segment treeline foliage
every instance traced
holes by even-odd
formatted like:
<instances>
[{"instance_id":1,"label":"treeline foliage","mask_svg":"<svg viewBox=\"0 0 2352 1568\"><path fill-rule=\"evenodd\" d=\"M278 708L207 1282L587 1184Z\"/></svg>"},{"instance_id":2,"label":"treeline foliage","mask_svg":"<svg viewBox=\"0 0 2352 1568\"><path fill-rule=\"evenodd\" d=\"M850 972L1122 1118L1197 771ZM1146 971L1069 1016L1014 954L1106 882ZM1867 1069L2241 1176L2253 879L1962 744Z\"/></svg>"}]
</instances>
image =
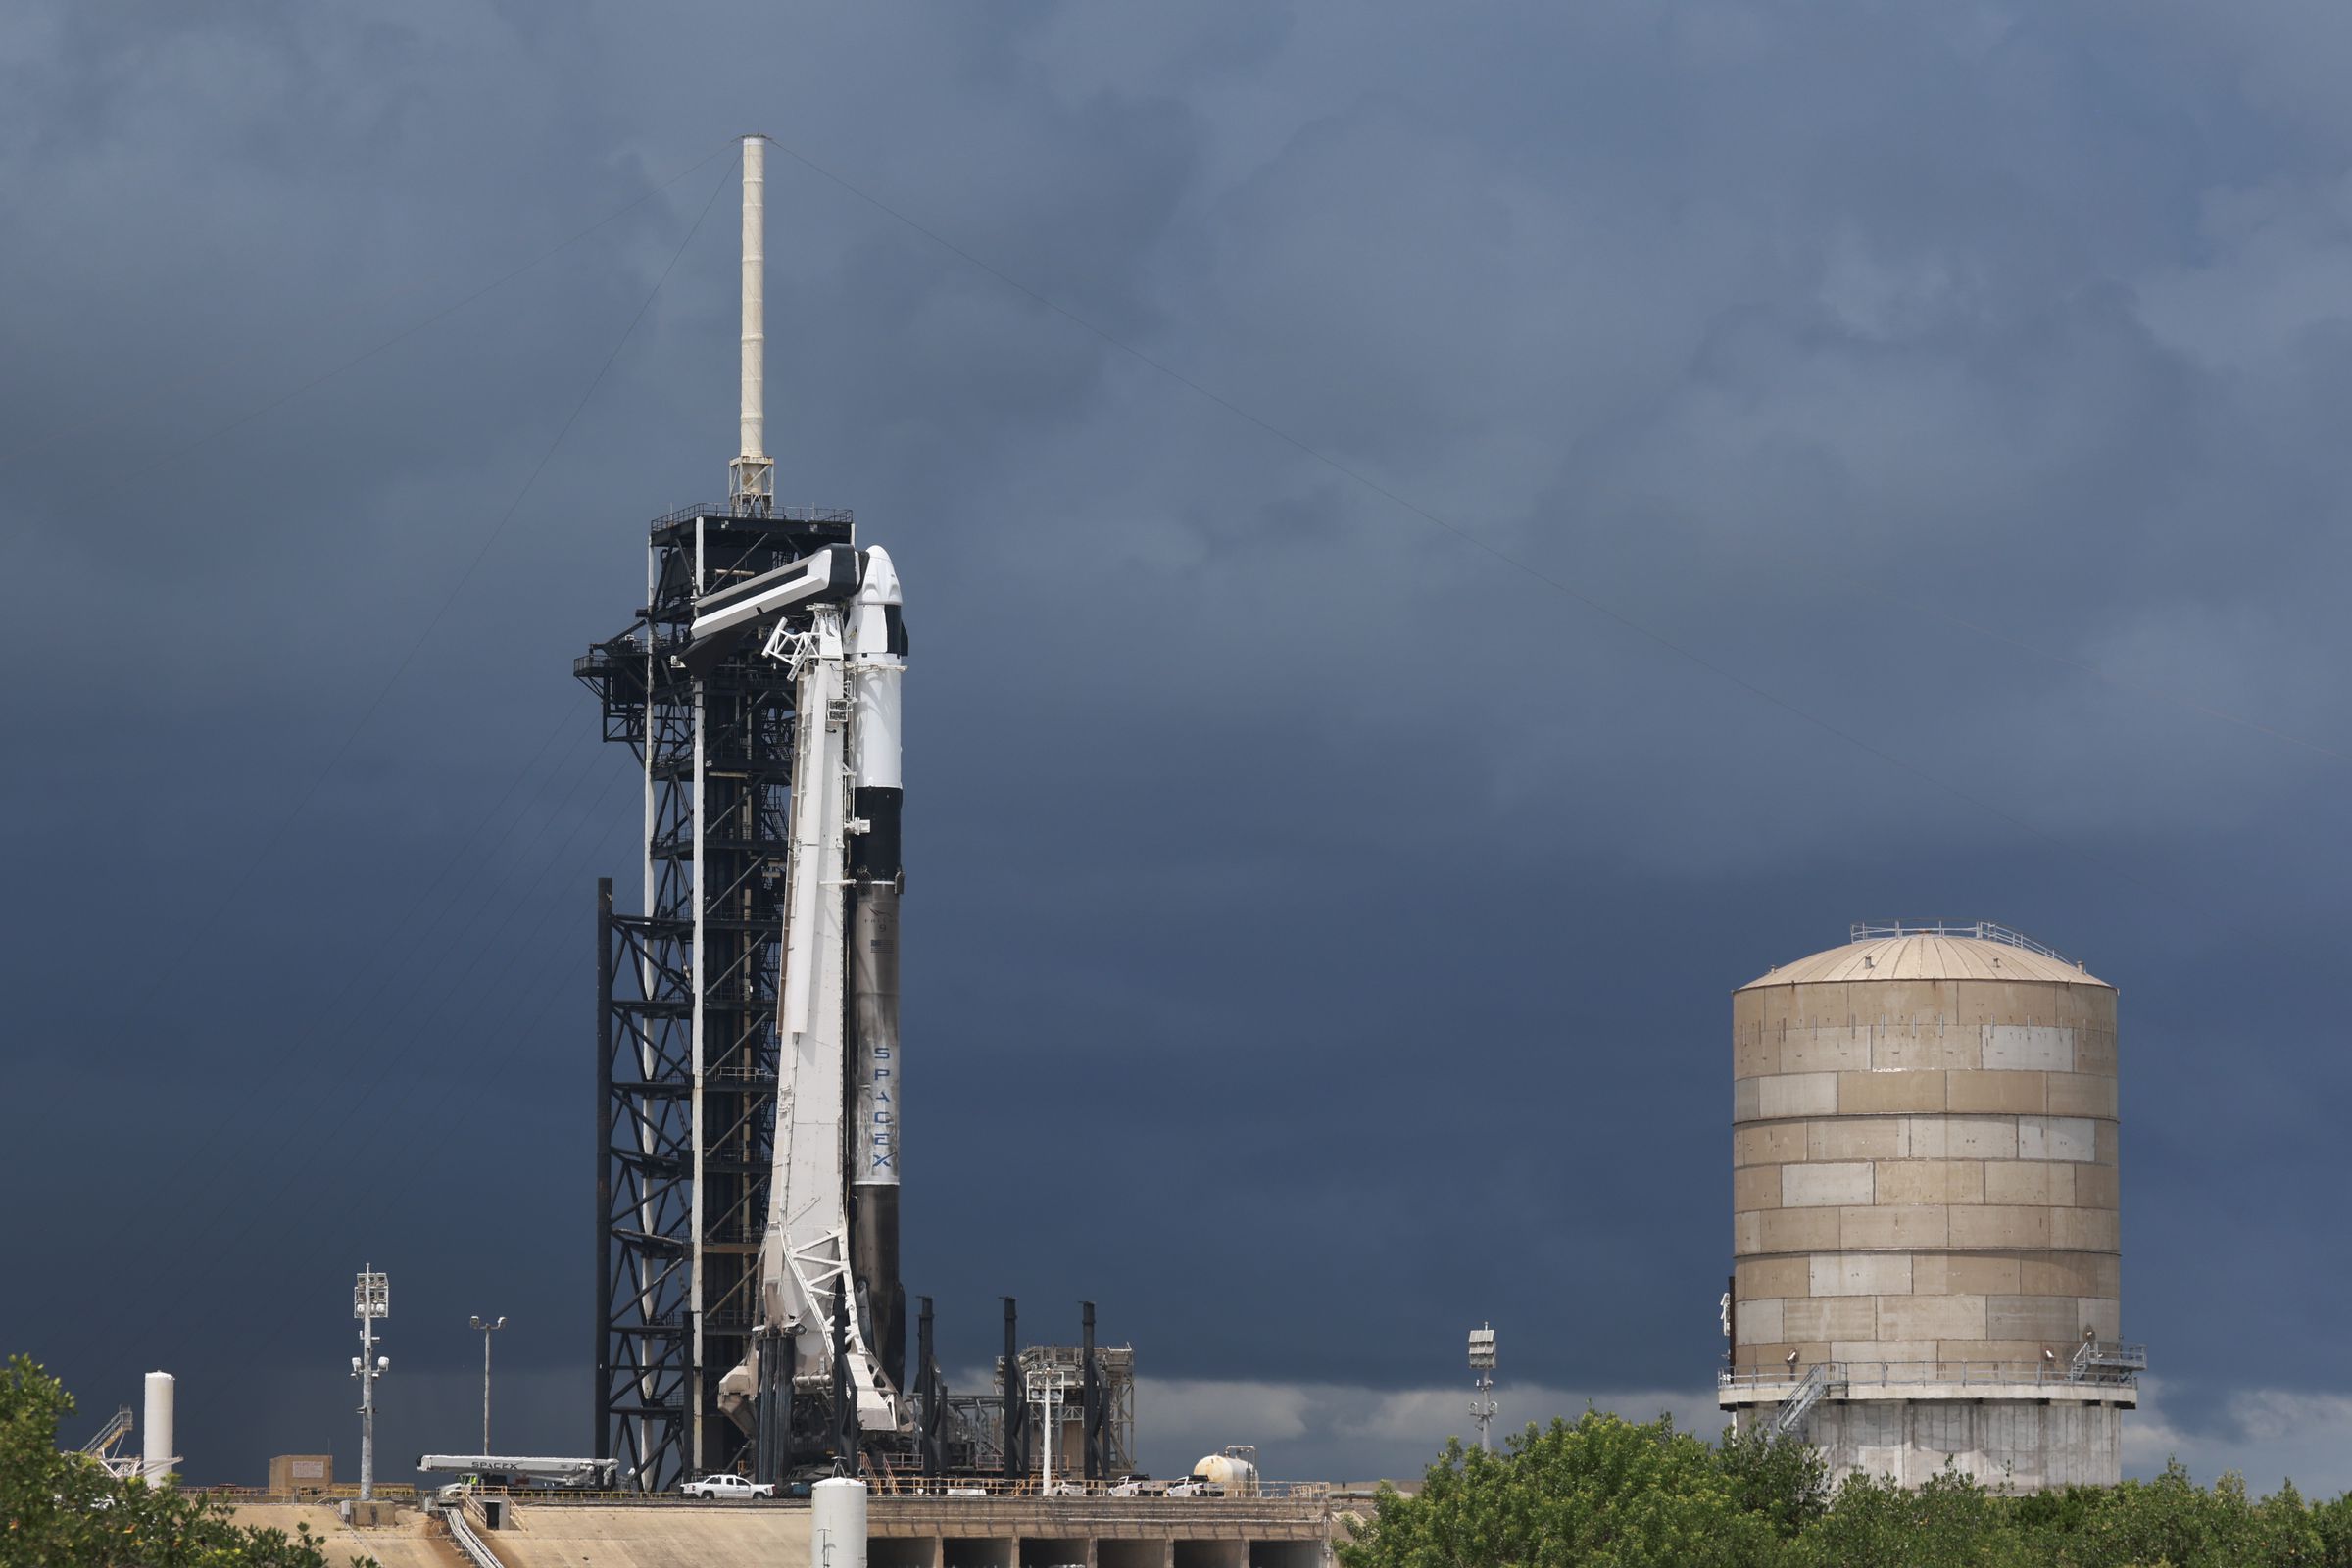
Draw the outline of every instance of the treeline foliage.
<instances>
[{"instance_id":1,"label":"treeline foliage","mask_svg":"<svg viewBox=\"0 0 2352 1568\"><path fill-rule=\"evenodd\" d=\"M330 1560L308 1534L294 1540L281 1531L247 1529L232 1523L224 1504L206 1496L116 1478L91 1460L57 1448L61 1421L74 1409L71 1396L27 1357L18 1356L0 1372L0 1568L329 1568Z\"/></svg>"},{"instance_id":2,"label":"treeline foliage","mask_svg":"<svg viewBox=\"0 0 2352 1568\"><path fill-rule=\"evenodd\" d=\"M1859 1476L1831 1492L1820 1457L1802 1443L1726 1436L1719 1446L1675 1429L1668 1417L1643 1425L1591 1410L1578 1422L1529 1428L1492 1456L1451 1444L1414 1497L1384 1491L1374 1514L1339 1551L1343 1568L2352 1568L2352 1494L2311 1505L2289 1485L2257 1501L2234 1474L2200 1489L2177 1463L2153 1481L2019 1495L1985 1488L1951 1470L1917 1491Z\"/></svg>"}]
</instances>

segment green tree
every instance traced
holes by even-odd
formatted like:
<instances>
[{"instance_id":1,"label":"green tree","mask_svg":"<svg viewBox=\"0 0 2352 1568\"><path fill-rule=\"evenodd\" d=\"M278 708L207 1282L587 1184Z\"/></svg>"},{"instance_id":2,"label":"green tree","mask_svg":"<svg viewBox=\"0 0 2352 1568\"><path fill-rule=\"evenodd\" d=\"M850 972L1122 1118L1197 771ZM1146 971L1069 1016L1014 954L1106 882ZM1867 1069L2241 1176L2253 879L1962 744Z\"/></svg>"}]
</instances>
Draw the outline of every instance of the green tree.
<instances>
[{"instance_id":1,"label":"green tree","mask_svg":"<svg viewBox=\"0 0 2352 1568\"><path fill-rule=\"evenodd\" d=\"M56 1439L62 1420L74 1409L71 1396L28 1357L17 1356L0 1373L0 1568L330 1568L329 1560L307 1530L296 1540L277 1530L257 1530L236 1526L223 1503L212 1497L118 1479L82 1454L59 1451Z\"/></svg>"},{"instance_id":2,"label":"green tree","mask_svg":"<svg viewBox=\"0 0 2352 1568\"><path fill-rule=\"evenodd\" d=\"M1753 1428L1745 1435L1727 1425L1719 1443L1717 1463L1733 1486L1735 1501L1744 1511L1763 1515L1785 1539L1794 1537L1826 1511L1830 1495L1826 1463L1819 1450L1799 1439L1774 1439Z\"/></svg>"},{"instance_id":3,"label":"green tree","mask_svg":"<svg viewBox=\"0 0 2352 1568\"><path fill-rule=\"evenodd\" d=\"M1527 1428L1494 1455L1465 1450L1457 1440L1428 1472L1422 1492L1411 1498L1386 1490L1358 1541L1340 1549L1344 1568L1738 1568L1780 1562L1784 1545L1769 1514L1743 1506L1746 1483L1726 1470L1713 1447L1675 1429L1669 1417L1641 1425L1590 1409L1578 1422Z\"/></svg>"}]
</instances>

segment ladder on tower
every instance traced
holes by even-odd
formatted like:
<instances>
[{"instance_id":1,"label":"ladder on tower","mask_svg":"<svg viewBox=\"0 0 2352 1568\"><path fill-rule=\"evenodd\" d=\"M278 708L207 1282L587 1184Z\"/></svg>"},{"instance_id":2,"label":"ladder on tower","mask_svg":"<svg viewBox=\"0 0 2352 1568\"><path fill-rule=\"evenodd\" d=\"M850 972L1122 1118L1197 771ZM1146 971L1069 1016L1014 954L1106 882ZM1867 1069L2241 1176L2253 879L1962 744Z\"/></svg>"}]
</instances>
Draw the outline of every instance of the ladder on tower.
<instances>
[{"instance_id":1,"label":"ladder on tower","mask_svg":"<svg viewBox=\"0 0 2352 1568\"><path fill-rule=\"evenodd\" d=\"M1832 1381L1830 1363L1815 1363L1787 1398L1777 1408L1768 1425L1768 1435L1775 1440L1799 1435L1811 1412L1828 1391Z\"/></svg>"}]
</instances>

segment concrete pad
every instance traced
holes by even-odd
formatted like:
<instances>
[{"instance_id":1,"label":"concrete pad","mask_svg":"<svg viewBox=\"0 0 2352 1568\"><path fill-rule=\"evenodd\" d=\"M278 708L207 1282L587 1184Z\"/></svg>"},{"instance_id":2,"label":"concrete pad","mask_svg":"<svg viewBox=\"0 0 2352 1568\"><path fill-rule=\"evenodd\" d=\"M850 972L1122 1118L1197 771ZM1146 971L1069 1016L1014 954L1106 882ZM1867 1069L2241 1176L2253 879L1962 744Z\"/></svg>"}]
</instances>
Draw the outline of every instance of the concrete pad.
<instances>
[{"instance_id":1,"label":"concrete pad","mask_svg":"<svg viewBox=\"0 0 2352 1568\"><path fill-rule=\"evenodd\" d=\"M389 1527L358 1529L343 1524L334 1504L237 1504L232 1511L235 1522L243 1527L279 1530L294 1539L303 1525L323 1543L322 1549L330 1562L340 1565L358 1564L372 1559L384 1568L470 1568L452 1543L416 1508L400 1507Z\"/></svg>"},{"instance_id":2,"label":"concrete pad","mask_svg":"<svg viewBox=\"0 0 2352 1568\"><path fill-rule=\"evenodd\" d=\"M1874 1193L1874 1167L1870 1162L1806 1163L1760 1168L1780 1175L1779 1206L1795 1207L1872 1203Z\"/></svg>"},{"instance_id":3,"label":"concrete pad","mask_svg":"<svg viewBox=\"0 0 2352 1568\"><path fill-rule=\"evenodd\" d=\"M505 1568L580 1568L583 1561L599 1568L808 1568L811 1516L807 1505L786 1502L741 1506L686 1503L600 1506L521 1502L514 1506L505 1529L480 1532ZM952 1560L950 1568L976 1568Z\"/></svg>"}]
</instances>

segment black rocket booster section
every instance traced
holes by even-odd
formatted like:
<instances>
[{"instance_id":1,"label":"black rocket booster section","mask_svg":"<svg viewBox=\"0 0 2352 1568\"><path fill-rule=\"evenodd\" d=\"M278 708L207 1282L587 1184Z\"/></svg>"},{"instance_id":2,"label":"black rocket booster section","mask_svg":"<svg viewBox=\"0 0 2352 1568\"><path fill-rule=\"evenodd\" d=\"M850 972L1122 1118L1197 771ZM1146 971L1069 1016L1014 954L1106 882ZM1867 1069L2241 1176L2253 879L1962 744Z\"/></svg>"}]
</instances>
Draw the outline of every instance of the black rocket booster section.
<instances>
[{"instance_id":1,"label":"black rocket booster section","mask_svg":"<svg viewBox=\"0 0 2352 1568\"><path fill-rule=\"evenodd\" d=\"M869 549L849 621L848 662L855 712L848 871L848 1038L852 1058L851 1089L850 1260L869 1343L875 1346L885 1379L893 1389L905 1391L905 1297L900 1275L901 1060L899 1023L899 926L904 875L902 854L901 685L907 649L899 583L886 551Z\"/></svg>"}]
</instances>

